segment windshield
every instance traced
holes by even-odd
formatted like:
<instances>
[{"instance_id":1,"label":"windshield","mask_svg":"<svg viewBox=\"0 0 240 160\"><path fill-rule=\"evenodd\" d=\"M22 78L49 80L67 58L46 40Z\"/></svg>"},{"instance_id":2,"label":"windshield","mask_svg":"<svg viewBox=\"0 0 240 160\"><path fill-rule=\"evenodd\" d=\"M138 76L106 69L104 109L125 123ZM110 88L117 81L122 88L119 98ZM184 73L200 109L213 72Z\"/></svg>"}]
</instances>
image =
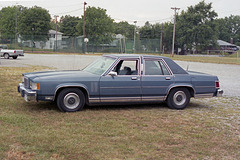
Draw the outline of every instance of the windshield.
<instances>
[{"instance_id":1,"label":"windshield","mask_svg":"<svg viewBox=\"0 0 240 160\"><path fill-rule=\"evenodd\" d=\"M84 69L84 71L86 71L94 74L101 75L112 65L115 60L114 58L106 57L102 57L98 59Z\"/></svg>"}]
</instances>

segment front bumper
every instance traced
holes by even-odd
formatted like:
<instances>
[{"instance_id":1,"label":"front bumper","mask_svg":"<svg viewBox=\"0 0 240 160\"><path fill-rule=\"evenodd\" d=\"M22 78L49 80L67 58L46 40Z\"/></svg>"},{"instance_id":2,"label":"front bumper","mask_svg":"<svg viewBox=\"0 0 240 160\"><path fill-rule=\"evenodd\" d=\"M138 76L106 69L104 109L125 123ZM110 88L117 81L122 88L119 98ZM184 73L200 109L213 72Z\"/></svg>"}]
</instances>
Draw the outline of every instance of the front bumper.
<instances>
[{"instance_id":1,"label":"front bumper","mask_svg":"<svg viewBox=\"0 0 240 160\"><path fill-rule=\"evenodd\" d=\"M18 92L22 95L20 96L24 97L24 100L27 101L36 101L37 95L36 91L34 91L30 89L25 88L23 83L20 83L18 86Z\"/></svg>"}]
</instances>

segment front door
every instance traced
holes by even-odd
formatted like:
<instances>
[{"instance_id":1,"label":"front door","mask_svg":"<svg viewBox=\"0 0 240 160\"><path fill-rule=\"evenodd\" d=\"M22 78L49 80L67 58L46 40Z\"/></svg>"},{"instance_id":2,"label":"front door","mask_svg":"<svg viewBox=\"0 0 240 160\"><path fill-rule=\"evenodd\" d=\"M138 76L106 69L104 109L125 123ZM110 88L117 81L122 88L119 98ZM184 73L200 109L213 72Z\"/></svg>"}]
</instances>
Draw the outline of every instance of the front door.
<instances>
[{"instance_id":1,"label":"front door","mask_svg":"<svg viewBox=\"0 0 240 160\"><path fill-rule=\"evenodd\" d=\"M139 59L126 59L122 60L118 60L120 61L113 67L111 71L117 74L115 75L106 75L101 77L100 82L100 96L101 102L134 102L141 101L141 82L139 68Z\"/></svg>"}]
</instances>

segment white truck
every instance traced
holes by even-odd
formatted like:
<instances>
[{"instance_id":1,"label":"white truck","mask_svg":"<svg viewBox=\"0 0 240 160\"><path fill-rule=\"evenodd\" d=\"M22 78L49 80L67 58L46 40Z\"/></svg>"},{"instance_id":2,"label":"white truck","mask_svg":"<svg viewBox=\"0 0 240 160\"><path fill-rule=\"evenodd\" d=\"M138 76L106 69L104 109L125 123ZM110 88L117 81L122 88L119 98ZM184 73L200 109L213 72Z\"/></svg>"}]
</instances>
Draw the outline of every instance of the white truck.
<instances>
[{"instance_id":1,"label":"white truck","mask_svg":"<svg viewBox=\"0 0 240 160\"><path fill-rule=\"evenodd\" d=\"M9 59L9 57L12 57L13 59L17 59L18 56L24 56L24 51L22 50L9 50L7 47L7 45L0 45L0 57L4 57L5 59Z\"/></svg>"}]
</instances>

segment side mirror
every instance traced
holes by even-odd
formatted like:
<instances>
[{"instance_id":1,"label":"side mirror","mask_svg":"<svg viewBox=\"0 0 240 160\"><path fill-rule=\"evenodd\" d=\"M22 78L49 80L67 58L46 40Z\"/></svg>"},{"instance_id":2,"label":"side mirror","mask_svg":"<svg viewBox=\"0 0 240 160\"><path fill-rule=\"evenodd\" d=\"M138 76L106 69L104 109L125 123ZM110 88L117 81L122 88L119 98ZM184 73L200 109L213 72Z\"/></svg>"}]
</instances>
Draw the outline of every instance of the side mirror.
<instances>
[{"instance_id":1,"label":"side mirror","mask_svg":"<svg viewBox=\"0 0 240 160\"><path fill-rule=\"evenodd\" d=\"M114 76L112 77L117 76L117 72L111 71L107 74L112 76Z\"/></svg>"}]
</instances>

